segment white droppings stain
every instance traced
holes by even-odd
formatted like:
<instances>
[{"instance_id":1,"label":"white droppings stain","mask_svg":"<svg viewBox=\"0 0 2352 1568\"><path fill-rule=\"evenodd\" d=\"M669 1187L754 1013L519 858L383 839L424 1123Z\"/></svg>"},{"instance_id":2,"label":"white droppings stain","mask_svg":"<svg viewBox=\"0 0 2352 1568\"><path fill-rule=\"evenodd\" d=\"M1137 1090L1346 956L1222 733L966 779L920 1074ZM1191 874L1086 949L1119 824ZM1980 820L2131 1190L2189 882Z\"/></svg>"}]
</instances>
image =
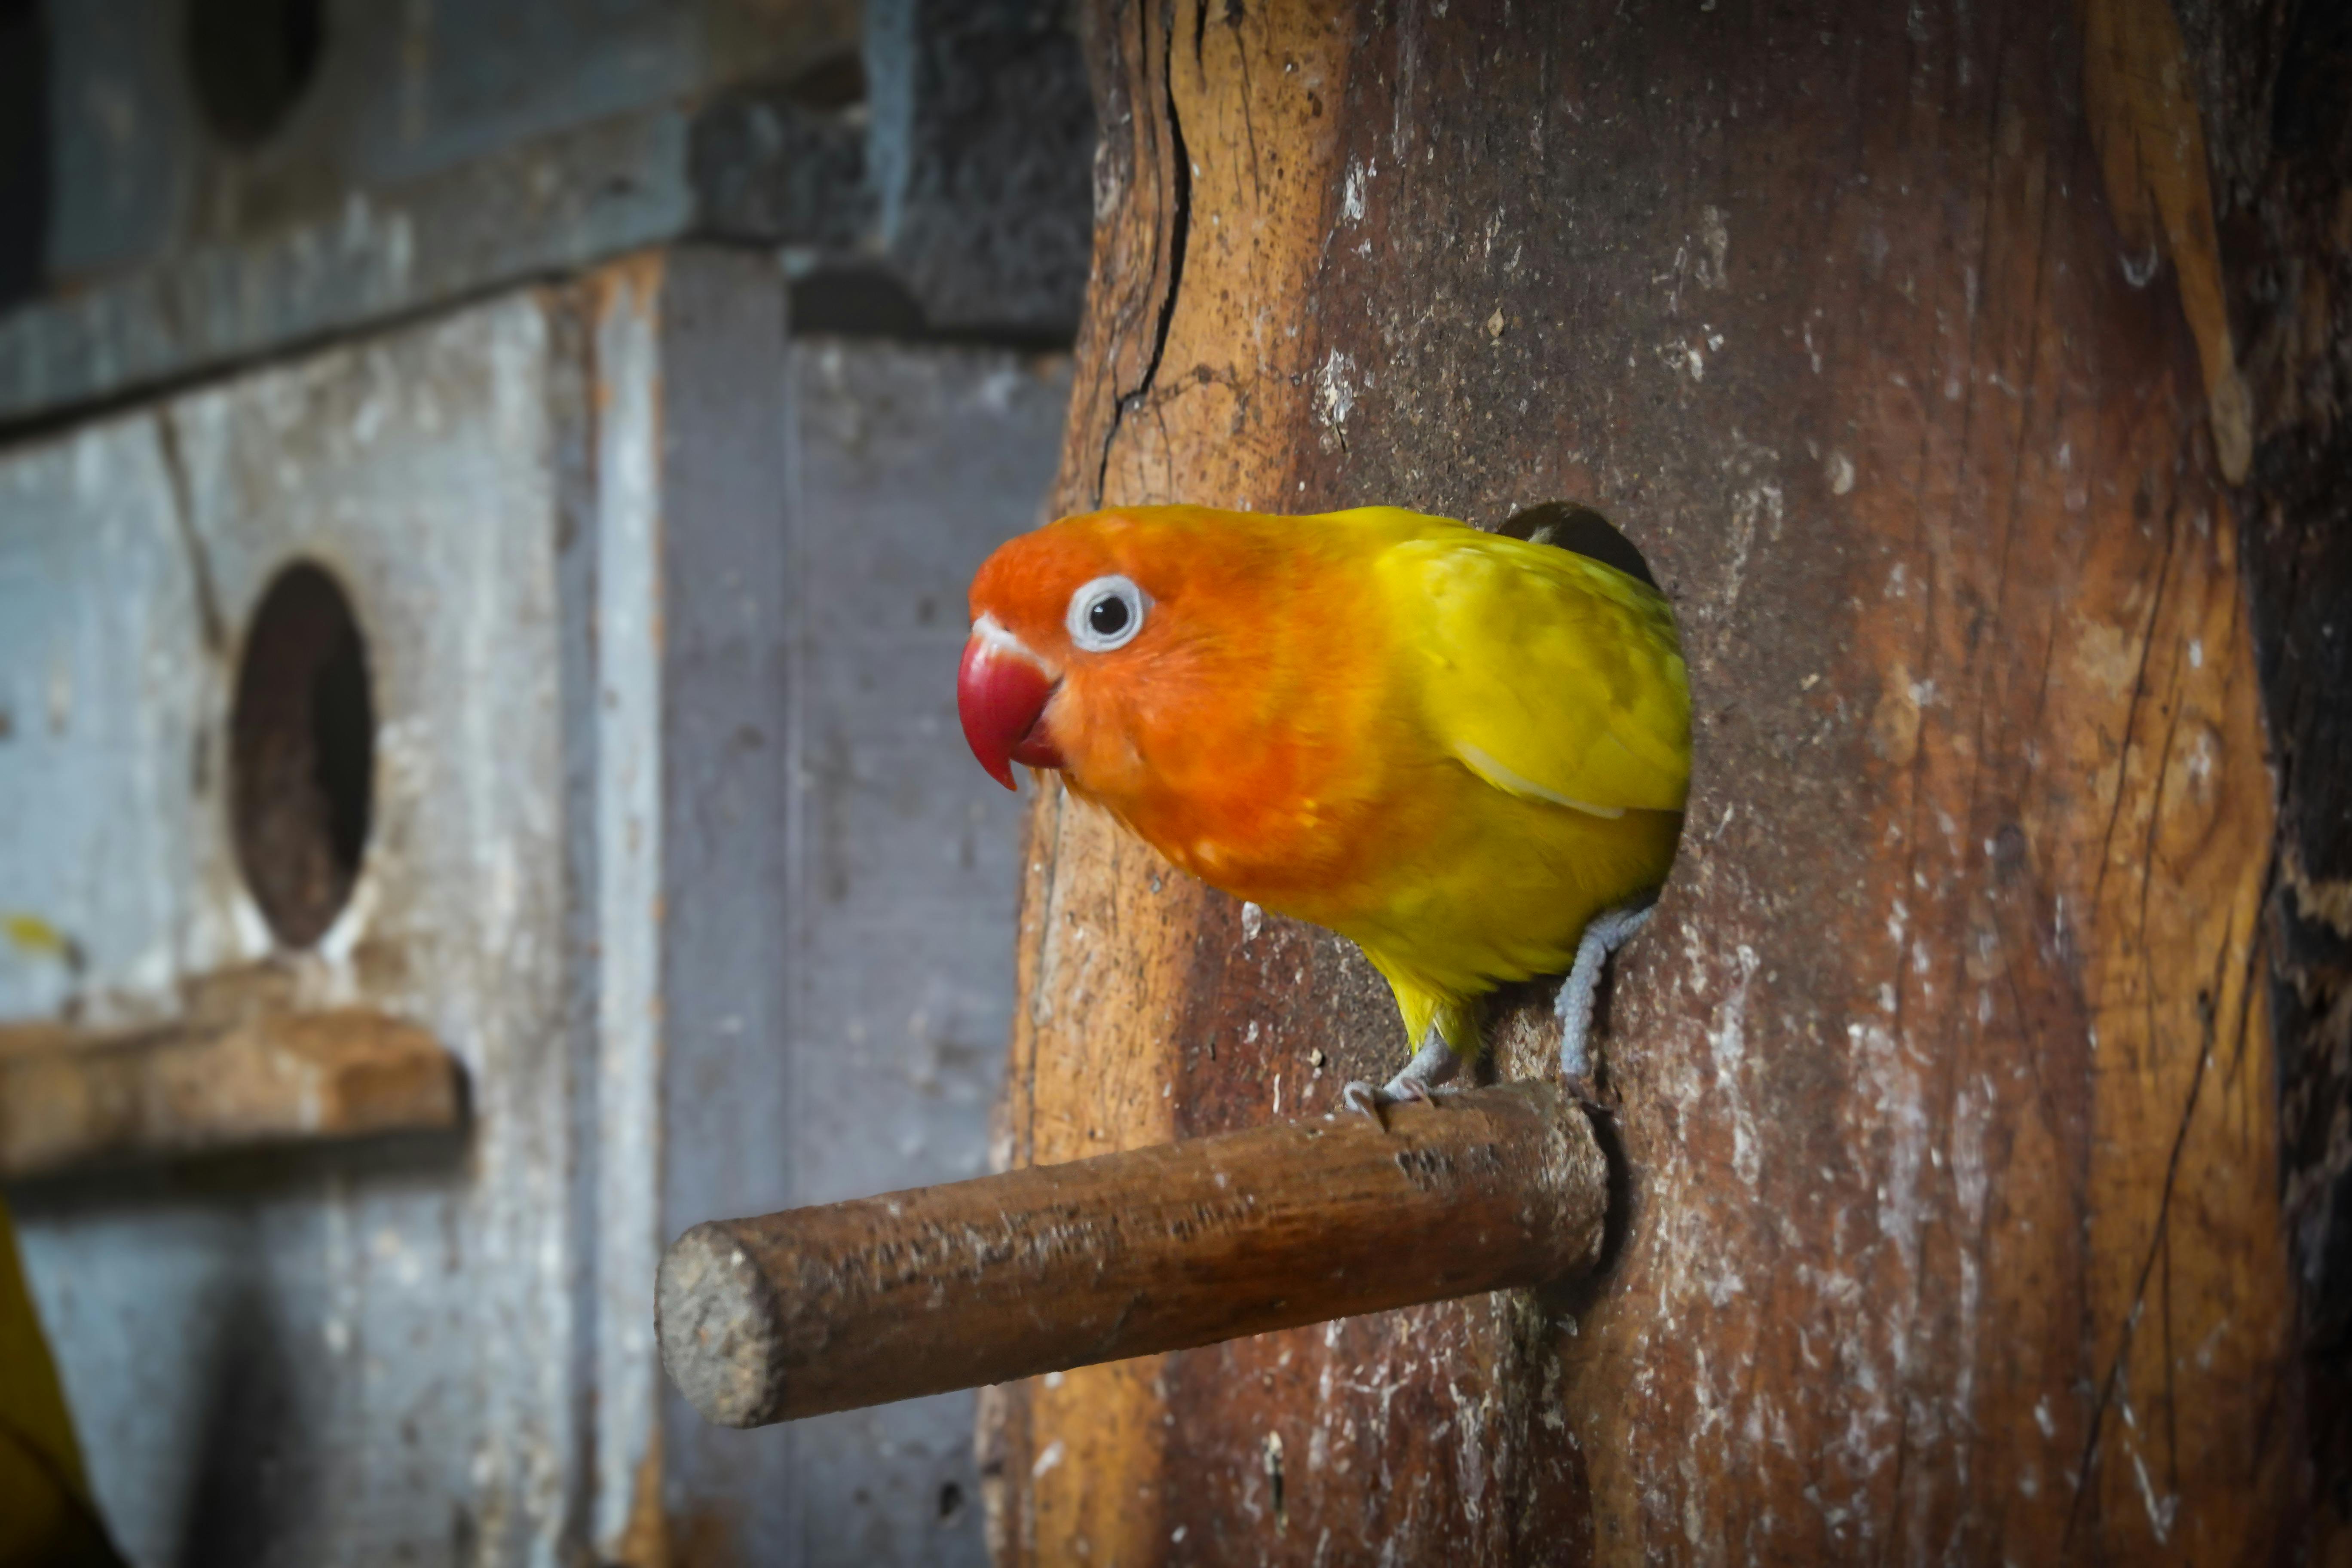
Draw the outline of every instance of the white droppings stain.
<instances>
[{"instance_id":1,"label":"white droppings stain","mask_svg":"<svg viewBox=\"0 0 2352 1568\"><path fill-rule=\"evenodd\" d=\"M2056 1425L2049 1407L2047 1395L2043 1395L2034 1405L2032 1413L2036 1424L2045 1439L2054 1439L2056 1433Z\"/></svg>"},{"instance_id":2,"label":"white droppings stain","mask_svg":"<svg viewBox=\"0 0 2352 1568\"><path fill-rule=\"evenodd\" d=\"M1254 941L1260 932L1263 920L1263 911L1260 906L1253 901L1245 901L1242 907L1240 919L1244 933L1244 945Z\"/></svg>"},{"instance_id":3,"label":"white droppings stain","mask_svg":"<svg viewBox=\"0 0 2352 1568\"><path fill-rule=\"evenodd\" d=\"M1350 381L1356 371L1352 359L1334 349L1316 374L1316 401L1318 416L1327 426L1335 430L1342 428L1353 408L1358 392Z\"/></svg>"},{"instance_id":4,"label":"white droppings stain","mask_svg":"<svg viewBox=\"0 0 2352 1568\"><path fill-rule=\"evenodd\" d=\"M2217 735L2210 727L2201 727L2192 741L2185 766L2191 789L2201 792L2210 785L2218 766L2219 757L2219 742Z\"/></svg>"},{"instance_id":5,"label":"white droppings stain","mask_svg":"<svg viewBox=\"0 0 2352 1568\"><path fill-rule=\"evenodd\" d=\"M1062 1463L1066 1456L1066 1448L1063 1440L1057 1438L1049 1444L1033 1465L1032 1472L1033 1479L1040 1479Z\"/></svg>"},{"instance_id":6,"label":"white droppings stain","mask_svg":"<svg viewBox=\"0 0 2352 1568\"><path fill-rule=\"evenodd\" d=\"M1725 574L1725 584L1717 615L1719 620L1727 618L1738 600L1759 521L1765 521L1769 538L1779 539L1786 518L1781 487L1767 479L1752 486L1738 497L1734 503L1732 548Z\"/></svg>"},{"instance_id":7,"label":"white droppings stain","mask_svg":"<svg viewBox=\"0 0 2352 1568\"><path fill-rule=\"evenodd\" d=\"M1745 1018L1750 986L1760 963L1754 948L1741 942L1735 950L1738 977L1721 1006L1709 1040L1717 1089L1730 1103L1734 1145L1733 1166L1735 1173L1752 1190L1758 1185L1761 1170L1752 1113L1747 1106L1739 1077L1745 1061ZM1714 1298L1718 1307L1728 1295Z\"/></svg>"},{"instance_id":8,"label":"white droppings stain","mask_svg":"<svg viewBox=\"0 0 2352 1568\"><path fill-rule=\"evenodd\" d=\"M1720 209L1709 205L1702 209L1700 237L1707 254L1696 265L1696 275L1702 287L1720 290L1727 286L1727 258L1729 238L1726 216Z\"/></svg>"},{"instance_id":9,"label":"white droppings stain","mask_svg":"<svg viewBox=\"0 0 2352 1568\"><path fill-rule=\"evenodd\" d=\"M2136 1478L2153 1532L2159 1545L2168 1544L2170 1530L2177 1515L2179 1497L2168 1494L2159 1499L2152 1485L2143 1458L2135 1448L2131 1456Z\"/></svg>"},{"instance_id":10,"label":"white droppings stain","mask_svg":"<svg viewBox=\"0 0 2352 1568\"><path fill-rule=\"evenodd\" d=\"M1368 178L1377 171L1376 163L1369 167L1363 164L1351 163L1345 177L1342 196L1342 220L1350 223L1360 222L1365 216Z\"/></svg>"},{"instance_id":11,"label":"white droppings stain","mask_svg":"<svg viewBox=\"0 0 2352 1568\"><path fill-rule=\"evenodd\" d=\"M2189 663L2192 668L2201 668L2204 661L2204 653L2201 639L2192 637L2188 644L2188 655Z\"/></svg>"},{"instance_id":12,"label":"white droppings stain","mask_svg":"<svg viewBox=\"0 0 2352 1568\"><path fill-rule=\"evenodd\" d=\"M1842 497L1851 492L1855 483L1855 468L1851 459L1843 452L1832 450L1825 462L1825 472L1832 493Z\"/></svg>"}]
</instances>

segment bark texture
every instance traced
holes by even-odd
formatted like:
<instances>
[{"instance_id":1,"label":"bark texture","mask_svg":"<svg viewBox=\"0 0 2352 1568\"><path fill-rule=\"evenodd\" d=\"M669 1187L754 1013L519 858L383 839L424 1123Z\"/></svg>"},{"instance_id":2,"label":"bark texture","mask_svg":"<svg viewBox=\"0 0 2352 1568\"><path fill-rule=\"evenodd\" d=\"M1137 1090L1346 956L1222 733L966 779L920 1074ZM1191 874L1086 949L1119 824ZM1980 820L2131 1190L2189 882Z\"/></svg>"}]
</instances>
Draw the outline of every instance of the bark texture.
<instances>
[{"instance_id":1,"label":"bark texture","mask_svg":"<svg viewBox=\"0 0 2352 1568\"><path fill-rule=\"evenodd\" d=\"M1291 512L1384 501L1495 523L1532 503L1588 500L1633 539L1677 608L1695 690L1696 773L1682 854L1654 922L1620 961L1604 1052L1633 1180L1625 1249L1604 1285L1573 1300L1501 1293L1089 1370L995 1392L982 1422L996 1550L1003 1562L2267 1561L2305 1530L2310 1478L2271 1009L2323 1005L2273 977L2284 925L2263 916L2279 868L2263 672L2311 669L2279 736L2328 706L2316 626L2257 658L2236 471L2308 542L2343 507L2279 417L2244 292L2233 121L2206 148L2199 108L2224 34L2287 61L2284 22L2173 15L2161 1L1600 7L1100 0L1091 26L1099 115L1096 260L1059 508L1181 500ZM1042 1163L1327 1110L1348 1078L1386 1076L1405 1050L1383 988L1344 943L1210 894L1051 789L1034 814L1005 1152ZM1552 1035L1535 988L1505 999L1493 1029L1506 1077L1542 1071ZM2339 193L2327 209L2338 272L2352 228Z\"/></svg>"}]
</instances>

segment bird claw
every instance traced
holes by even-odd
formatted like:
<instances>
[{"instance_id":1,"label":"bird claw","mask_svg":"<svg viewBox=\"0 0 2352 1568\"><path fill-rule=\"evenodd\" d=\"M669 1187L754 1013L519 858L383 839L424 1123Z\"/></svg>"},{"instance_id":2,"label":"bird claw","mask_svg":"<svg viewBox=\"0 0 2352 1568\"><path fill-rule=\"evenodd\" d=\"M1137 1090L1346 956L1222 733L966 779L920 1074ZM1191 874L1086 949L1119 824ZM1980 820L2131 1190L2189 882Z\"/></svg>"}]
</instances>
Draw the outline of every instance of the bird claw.
<instances>
[{"instance_id":1,"label":"bird claw","mask_svg":"<svg viewBox=\"0 0 2352 1568\"><path fill-rule=\"evenodd\" d=\"M1563 1073L1562 1078L1563 1088L1570 1102L1588 1111L1605 1115L1613 1114L1613 1108L1601 1098L1597 1083L1590 1075Z\"/></svg>"},{"instance_id":2,"label":"bird claw","mask_svg":"<svg viewBox=\"0 0 2352 1568\"><path fill-rule=\"evenodd\" d=\"M1458 1059L1433 1031L1409 1064L1385 1085L1377 1087L1366 1080L1351 1080L1342 1089L1342 1100L1351 1109L1367 1115L1386 1131L1387 1124L1381 1110L1385 1106L1402 1103L1435 1104L1441 1097L1458 1092L1459 1089L1444 1082L1459 1067Z\"/></svg>"}]
</instances>

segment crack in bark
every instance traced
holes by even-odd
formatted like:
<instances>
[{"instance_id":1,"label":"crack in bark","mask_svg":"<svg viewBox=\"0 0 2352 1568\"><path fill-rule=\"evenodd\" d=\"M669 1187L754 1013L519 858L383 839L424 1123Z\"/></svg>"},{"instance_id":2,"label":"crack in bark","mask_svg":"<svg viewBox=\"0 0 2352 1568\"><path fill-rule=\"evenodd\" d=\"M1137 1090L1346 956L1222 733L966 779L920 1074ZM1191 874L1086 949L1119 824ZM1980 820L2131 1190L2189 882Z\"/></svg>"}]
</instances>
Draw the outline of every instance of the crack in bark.
<instances>
[{"instance_id":1,"label":"crack in bark","mask_svg":"<svg viewBox=\"0 0 2352 1568\"><path fill-rule=\"evenodd\" d=\"M1165 15L1167 35L1160 59L1160 85L1167 128L1173 153L1173 181L1167 236L1169 268L1166 290L1159 303L1150 351L1139 380L1130 390L1115 394L1100 450L1093 500L1097 508L1105 501L1111 453L1129 410L1139 405L1152 388L1165 354L1182 279L1191 218L1191 168L1174 89L1172 59L1174 20L1172 10ZM1205 27L1205 0L1202 0L1199 20Z\"/></svg>"},{"instance_id":2,"label":"crack in bark","mask_svg":"<svg viewBox=\"0 0 2352 1568\"><path fill-rule=\"evenodd\" d=\"M2064 1541L2071 1544L2093 1472L2099 1459L2104 1422L2123 1377L2156 1260L2168 1246L2170 1209L2186 1142L2201 1094L2201 1088L2215 1044L2215 1016L2227 954L2235 929L2233 912L2218 946L2212 988L2200 1006L2200 1047L2197 1063L2171 1145L2152 1236L2137 1279L2120 1338L2091 1415L2083 1457L2077 1470Z\"/></svg>"},{"instance_id":3,"label":"crack in bark","mask_svg":"<svg viewBox=\"0 0 2352 1568\"><path fill-rule=\"evenodd\" d=\"M224 657L230 643L210 563L208 550L195 524L191 486L174 418L169 406L158 408L153 419L159 449L170 492L174 526L189 564L201 635L206 654L215 658Z\"/></svg>"}]
</instances>

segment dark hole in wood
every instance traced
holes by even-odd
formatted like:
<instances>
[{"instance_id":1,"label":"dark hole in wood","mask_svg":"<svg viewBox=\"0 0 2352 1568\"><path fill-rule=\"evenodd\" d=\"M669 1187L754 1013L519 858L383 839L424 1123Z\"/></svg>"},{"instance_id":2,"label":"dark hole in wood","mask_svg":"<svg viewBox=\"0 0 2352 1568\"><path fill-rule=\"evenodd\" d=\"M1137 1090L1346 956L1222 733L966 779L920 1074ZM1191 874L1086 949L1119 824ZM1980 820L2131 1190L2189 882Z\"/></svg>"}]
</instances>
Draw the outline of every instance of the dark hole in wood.
<instances>
[{"instance_id":1,"label":"dark hole in wood","mask_svg":"<svg viewBox=\"0 0 2352 1568\"><path fill-rule=\"evenodd\" d=\"M207 124L225 141L239 148L257 145L276 132L300 100L315 74L326 38L321 0L189 0L186 25L187 62L195 98Z\"/></svg>"},{"instance_id":2,"label":"dark hole in wood","mask_svg":"<svg viewBox=\"0 0 2352 1568\"><path fill-rule=\"evenodd\" d=\"M278 937L290 947L308 946L322 934L343 907L360 869L371 820L374 723L364 644L346 595L324 569L298 562L282 571L265 594L248 628L231 720L232 822L240 867L254 898Z\"/></svg>"},{"instance_id":3,"label":"dark hole in wood","mask_svg":"<svg viewBox=\"0 0 2352 1568\"><path fill-rule=\"evenodd\" d=\"M942 1484L939 1490L937 1511L938 1519L942 1522L951 1522L960 1517L963 1505L963 1491L957 1483L950 1481Z\"/></svg>"},{"instance_id":4,"label":"dark hole in wood","mask_svg":"<svg viewBox=\"0 0 2352 1568\"><path fill-rule=\"evenodd\" d=\"M866 101L867 85L862 57L854 51L827 58L800 73L784 85L785 96L793 102L820 113L837 113Z\"/></svg>"},{"instance_id":5,"label":"dark hole in wood","mask_svg":"<svg viewBox=\"0 0 2352 1568\"><path fill-rule=\"evenodd\" d=\"M1640 550L1597 510L1576 502L1546 502L1515 512L1495 531L1507 536L1555 546L1598 560L1656 589L1658 584Z\"/></svg>"}]
</instances>

